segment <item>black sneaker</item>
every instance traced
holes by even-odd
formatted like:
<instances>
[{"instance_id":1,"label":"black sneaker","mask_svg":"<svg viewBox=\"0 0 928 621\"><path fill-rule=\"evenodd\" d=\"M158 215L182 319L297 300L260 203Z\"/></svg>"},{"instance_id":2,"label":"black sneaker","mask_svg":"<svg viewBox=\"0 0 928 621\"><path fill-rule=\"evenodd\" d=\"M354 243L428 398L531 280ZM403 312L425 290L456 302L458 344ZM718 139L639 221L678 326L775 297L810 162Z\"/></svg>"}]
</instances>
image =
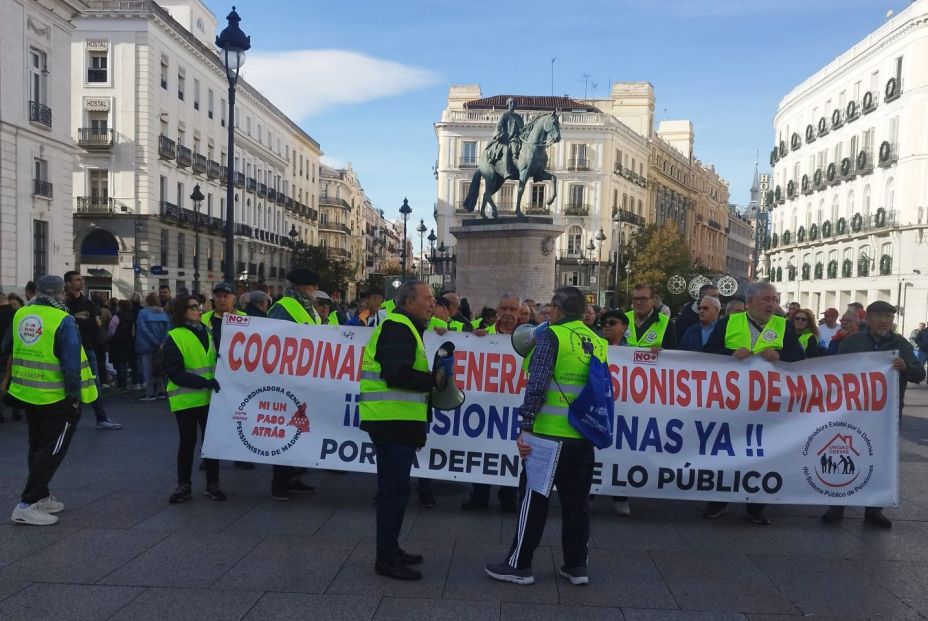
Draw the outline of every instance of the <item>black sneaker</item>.
<instances>
[{"instance_id":1,"label":"black sneaker","mask_svg":"<svg viewBox=\"0 0 928 621\"><path fill-rule=\"evenodd\" d=\"M288 492L306 493L310 494L314 493L318 490L315 486L307 485L297 478L290 481L288 488Z\"/></svg>"},{"instance_id":2,"label":"black sneaker","mask_svg":"<svg viewBox=\"0 0 928 621\"><path fill-rule=\"evenodd\" d=\"M429 509L433 509L437 507L437 503L434 496L431 492L426 492L419 495L419 499L420 505L424 508Z\"/></svg>"},{"instance_id":3,"label":"black sneaker","mask_svg":"<svg viewBox=\"0 0 928 621\"><path fill-rule=\"evenodd\" d=\"M485 566L485 573L490 577L496 580L521 585L529 585L534 583L534 578L531 569L520 569L514 568L506 563L490 563Z\"/></svg>"},{"instance_id":4,"label":"black sneaker","mask_svg":"<svg viewBox=\"0 0 928 621\"><path fill-rule=\"evenodd\" d=\"M191 486L186 484L182 484L177 487L175 491L169 498L169 504L178 504L186 501L192 499Z\"/></svg>"},{"instance_id":5,"label":"black sneaker","mask_svg":"<svg viewBox=\"0 0 928 621\"><path fill-rule=\"evenodd\" d=\"M877 509L866 509L864 521L867 525L875 526L888 529L892 527L892 521L883 514L881 509L875 508Z\"/></svg>"},{"instance_id":6,"label":"black sneaker","mask_svg":"<svg viewBox=\"0 0 928 621\"><path fill-rule=\"evenodd\" d=\"M291 496L289 490L285 489L278 489L272 488L271 495L274 500L282 502L291 500Z\"/></svg>"},{"instance_id":7,"label":"black sneaker","mask_svg":"<svg viewBox=\"0 0 928 621\"><path fill-rule=\"evenodd\" d=\"M392 563L388 563L379 561L375 561L375 572L380 575L400 580L411 581L421 580L422 576L421 572L406 565L400 559Z\"/></svg>"},{"instance_id":8,"label":"black sneaker","mask_svg":"<svg viewBox=\"0 0 928 621\"><path fill-rule=\"evenodd\" d=\"M829 524L837 524L842 521L844 514L844 507L838 506L833 506L828 508L824 514L821 517L822 522Z\"/></svg>"},{"instance_id":9,"label":"black sneaker","mask_svg":"<svg viewBox=\"0 0 928 621\"><path fill-rule=\"evenodd\" d=\"M559 570L559 574L568 580L572 585L579 586L588 585L589 581L588 572L586 567L567 568L566 566L561 566Z\"/></svg>"},{"instance_id":10,"label":"black sneaker","mask_svg":"<svg viewBox=\"0 0 928 621\"><path fill-rule=\"evenodd\" d=\"M719 502L708 502L702 516L707 519L716 519L727 513L727 503Z\"/></svg>"},{"instance_id":11,"label":"black sneaker","mask_svg":"<svg viewBox=\"0 0 928 621\"><path fill-rule=\"evenodd\" d=\"M411 554L401 550L399 552L399 558L400 562L406 565L415 565L423 563L424 559L423 555L417 554Z\"/></svg>"},{"instance_id":12,"label":"black sneaker","mask_svg":"<svg viewBox=\"0 0 928 621\"><path fill-rule=\"evenodd\" d=\"M204 495L207 497L217 501L223 501L227 499L226 494L222 491L217 483L207 485Z\"/></svg>"},{"instance_id":13,"label":"black sneaker","mask_svg":"<svg viewBox=\"0 0 928 621\"><path fill-rule=\"evenodd\" d=\"M770 525L771 521L766 516L763 508L758 509L756 508L752 508L752 505L748 505L746 512L751 522L757 525Z\"/></svg>"}]
</instances>

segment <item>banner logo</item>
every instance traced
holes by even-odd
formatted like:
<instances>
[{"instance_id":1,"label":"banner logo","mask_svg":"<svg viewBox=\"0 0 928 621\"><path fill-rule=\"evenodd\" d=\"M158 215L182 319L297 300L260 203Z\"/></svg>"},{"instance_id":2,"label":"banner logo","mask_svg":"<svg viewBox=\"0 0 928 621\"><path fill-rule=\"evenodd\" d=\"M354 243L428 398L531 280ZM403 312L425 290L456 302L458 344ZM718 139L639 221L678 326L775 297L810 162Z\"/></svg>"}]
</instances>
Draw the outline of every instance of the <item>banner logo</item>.
<instances>
[{"instance_id":1,"label":"banner logo","mask_svg":"<svg viewBox=\"0 0 928 621\"><path fill-rule=\"evenodd\" d=\"M634 363L636 364L657 365L659 354L655 352L645 351L634 351Z\"/></svg>"},{"instance_id":2,"label":"banner logo","mask_svg":"<svg viewBox=\"0 0 928 621\"><path fill-rule=\"evenodd\" d=\"M304 433L308 434L310 427L306 402L301 401L290 391L278 386L266 385L252 391L242 400L232 418L240 442L253 454L264 457L278 456L290 450Z\"/></svg>"},{"instance_id":3,"label":"banner logo","mask_svg":"<svg viewBox=\"0 0 928 621\"><path fill-rule=\"evenodd\" d=\"M777 333L772 330L766 330L762 335L763 340L767 342L774 342L777 338Z\"/></svg>"},{"instance_id":4,"label":"banner logo","mask_svg":"<svg viewBox=\"0 0 928 621\"><path fill-rule=\"evenodd\" d=\"M866 486L874 472L872 444L868 436L858 426L842 421L837 421L819 427L808 439L804 453L807 459L804 471L807 483L814 489L825 496L840 498L853 495Z\"/></svg>"},{"instance_id":5,"label":"banner logo","mask_svg":"<svg viewBox=\"0 0 928 621\"><path fill-rule=\"evenodd\" d=\"M238 325L245 326L249 325L251 318L250 316L234 315L236 314L228 313L226 315L228 318L227 323L231 325Z\"/></svg>"}]
</instances>

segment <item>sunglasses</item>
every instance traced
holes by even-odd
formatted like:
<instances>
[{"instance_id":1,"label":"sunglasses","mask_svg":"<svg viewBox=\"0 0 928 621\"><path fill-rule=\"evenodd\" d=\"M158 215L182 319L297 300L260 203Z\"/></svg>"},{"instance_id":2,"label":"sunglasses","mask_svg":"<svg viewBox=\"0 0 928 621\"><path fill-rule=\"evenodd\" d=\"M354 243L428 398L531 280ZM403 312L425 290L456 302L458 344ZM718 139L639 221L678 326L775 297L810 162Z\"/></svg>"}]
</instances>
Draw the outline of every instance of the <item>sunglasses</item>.
<instances>
[{"instance_id":1,"label":"sunglasses","mask_svg":"<svg viewBox=\"0 0 928 621\"><path fill-rule=\"evenodd\" d=\"M194 305L192 304L186 306L187 310L201 310L200 306L198 304Z\"/></svg>"},{"instance_id":2,"label":"sunglasses","mask_svg":"<svg viewBox=\"0 0 928 621\"><path fill-rule=\"evenodd\" d=\"M795 322L796 321L808 322L809 321L807 317L801 316L796 316L793 318Z\"/></svg>"},{"instance_id":3,"label":"sunglasses","mask_svg":"<svg viewBox=\"0 0 928 621\"><path fill-rule=\"evenodd\" d=\"M619 325L621 322L619 320L613 319L609 319L611 320L606 320L604 323L605 326L612 326Z\"/></svg>"}]
</instances>

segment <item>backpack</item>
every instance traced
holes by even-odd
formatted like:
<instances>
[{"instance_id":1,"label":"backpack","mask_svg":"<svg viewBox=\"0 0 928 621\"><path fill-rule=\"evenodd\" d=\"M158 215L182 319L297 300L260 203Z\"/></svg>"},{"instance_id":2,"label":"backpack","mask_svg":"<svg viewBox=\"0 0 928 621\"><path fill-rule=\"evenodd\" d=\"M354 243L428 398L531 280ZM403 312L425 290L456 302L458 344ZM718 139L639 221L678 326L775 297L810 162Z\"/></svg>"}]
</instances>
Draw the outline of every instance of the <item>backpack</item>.
<instances>
[{"instance_id":1,"label":"backpack","mask_svg":"<svg viewBox=\"0 0 928 621\"><path fill-rule=\"evenodd\" d=\"M583 350L590 355L590 361L587 382L575 400L571 402L568 408L568 421L570 425L599 449L604 449L613 443L615 413L614 409L613 388L608 365L593 355L592 343L586 342Z\"/></svg>"}]
</instances>

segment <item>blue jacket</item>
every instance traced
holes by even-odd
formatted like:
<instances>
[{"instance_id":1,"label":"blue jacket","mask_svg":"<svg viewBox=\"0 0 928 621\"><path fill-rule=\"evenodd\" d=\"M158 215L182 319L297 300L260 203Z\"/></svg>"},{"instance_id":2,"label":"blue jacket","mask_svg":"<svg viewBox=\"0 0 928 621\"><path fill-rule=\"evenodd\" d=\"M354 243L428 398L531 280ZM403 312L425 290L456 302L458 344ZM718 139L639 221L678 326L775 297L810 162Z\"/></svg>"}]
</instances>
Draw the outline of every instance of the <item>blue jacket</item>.
<instances>
[{"instance_id":1,"label":"blue jacket","mask_svg":"<svg viewBox=\"0 0 928 621\"><path fill-rule=\"evenodd\" d=\"M691 324L682 334L680 341L678 343L678 350L688 351L701 352L703 348L704 344L702 340L702 325L699 320L695 324Z\"/></svg>"},{"instance_id":2,"label":"blue jacket","mask_svg":"<svg viewBox=\"0 0 928 621\"><path fill-rule=\"evenodd\" d=\"M136 335L135 344L136 352L140 354L147 354L155 351L167 340L167 335L171 328L171 321L164 309L146 307L140 311L136 320Z\"/></svg>"}]
</instances>

